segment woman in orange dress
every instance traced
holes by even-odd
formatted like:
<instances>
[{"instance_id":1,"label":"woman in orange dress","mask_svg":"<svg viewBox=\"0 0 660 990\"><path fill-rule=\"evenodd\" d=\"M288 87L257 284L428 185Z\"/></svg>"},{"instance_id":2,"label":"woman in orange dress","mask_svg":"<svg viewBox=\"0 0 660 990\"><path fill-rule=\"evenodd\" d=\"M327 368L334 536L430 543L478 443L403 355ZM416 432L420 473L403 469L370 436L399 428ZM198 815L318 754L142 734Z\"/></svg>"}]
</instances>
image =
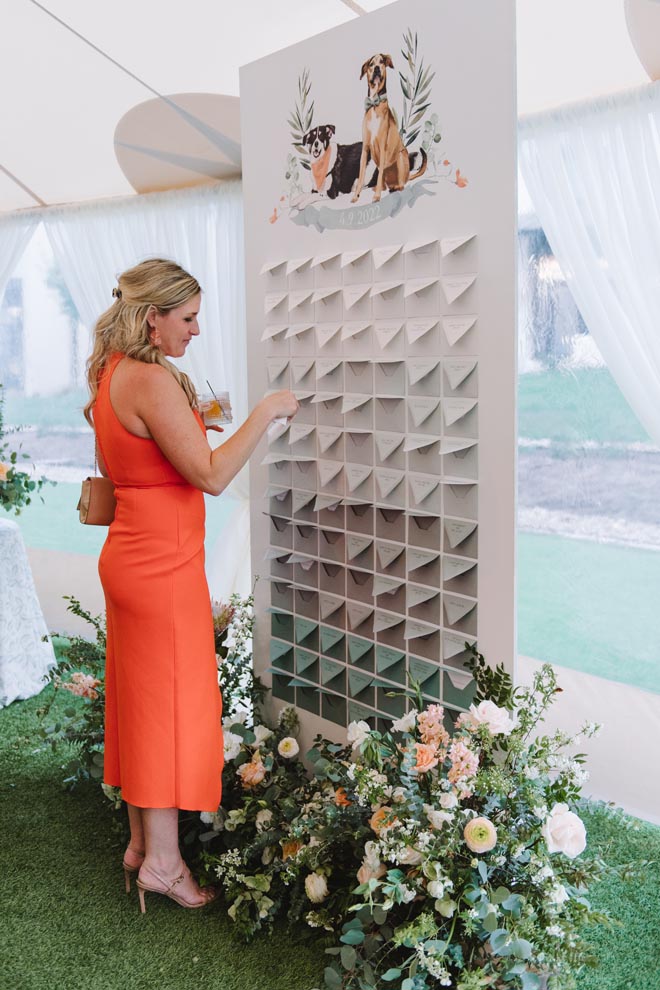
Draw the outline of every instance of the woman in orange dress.
<instances>
[{"instance_id":1,"label":"woman in orange dress","mask_svg":"<svg viewBox=\"0 0 660 990\"><path fill-rule=\"evenodd\" d=\"M135 871L143 910L145 889L165 894L186 907L201 907L214 897L214 889L200 889L183 862L178 845L178 809L215 811L220 803L223 760L220 693L218 687L211 605L204 567L204 492L218 496L246 462L274 418L294 416L299 404L288 390L264 398L237 432L215 451L209 447L192 382L166 358L182 356L193 337L197 336L201 288L195 279L173 262L151 259L120 275L114 303L96 323L94 346L87 368L91 396L84 413L95 431L101 471L114 481L117 508L98 563L107 609L105 748L104 783L120 787L128 808L131 836L124 860L127 888Z\"/></svg>"}]
</instances>

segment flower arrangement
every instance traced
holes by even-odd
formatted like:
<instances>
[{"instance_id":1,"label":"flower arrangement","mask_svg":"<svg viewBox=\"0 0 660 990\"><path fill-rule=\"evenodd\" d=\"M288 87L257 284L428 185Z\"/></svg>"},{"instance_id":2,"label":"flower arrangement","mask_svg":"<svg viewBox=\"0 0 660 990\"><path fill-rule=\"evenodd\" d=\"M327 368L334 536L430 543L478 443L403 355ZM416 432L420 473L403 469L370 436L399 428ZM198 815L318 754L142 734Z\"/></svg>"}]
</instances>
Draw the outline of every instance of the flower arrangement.
<instances>
[{"instance_id":1,"label":"flower arrangement","mask_svg":"<svg viewBox=\"0 0 660 990\"><path fill-rule=\"evenodd\" d=\"M10 512L13 511L15 515L19 515L22 508L30 504L33 495L39 492L46 482L46 478L33 478L29 473L18 469L19 456L25 459L29 459L29 455L11 449L9 444L5 437L3 421L3 407L4 399L2 391L2 385L0 385L0 506Z\"/></svg>"},{"instance_id":2,"label":"flower arrangement","mask_svg":"<svg viewBox=\"0 0 660 990\"><path fill-rule=\"evenodd\" d=\"M221 883L229 914L245 937L272 923L278 912L335 935L324 977L327 990L370 990L389 986L401 990L508 988L536 990L547 985L567 990L575 985L575 972L592 959L582 934L583 927L608 921L588 903L588 887L610 869L600 859L584 855L587 833L576 810L585 774L582 755L571 755L581 736L533 735L558 690L552 667L545 665L530 688L515 689L502 667L492 671L475 651L470 661L477 685L476 702L453 723L440 705L423 705L418 686L413 683L414 707L381 734L362 721L349 725L345 746L317 737L307 757L312 773L304 771L296 743L296 710L285 707L275 728L228 719L223 805L216 814L203 816L211 829L200 837L207 848L204 858L208 881ZM598 726L588 724L580 735L593 735Z\"/></svg>"}]
</instances>

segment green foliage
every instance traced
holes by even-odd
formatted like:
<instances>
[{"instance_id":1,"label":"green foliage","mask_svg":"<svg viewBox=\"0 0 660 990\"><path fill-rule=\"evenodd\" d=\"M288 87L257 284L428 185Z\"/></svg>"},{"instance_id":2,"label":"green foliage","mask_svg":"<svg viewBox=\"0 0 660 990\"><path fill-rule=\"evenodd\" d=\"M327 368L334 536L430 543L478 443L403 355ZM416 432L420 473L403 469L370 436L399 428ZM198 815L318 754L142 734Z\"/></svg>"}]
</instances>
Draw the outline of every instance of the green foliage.
<instances>
[{"instance_id":1,"label":"green foliage","mask_svg":"<svg viewBox=\"0 0 660 990\"><path fill-rule=\"evenodd\" d=\"M468 656L465 661L465 665L473 675L476 687L475 694L475 701L479 702L488 699L492 701L497 705L512 710L514 703L514 687L512 679L501 664L493 668L487 664L483 655L478 652L475 646L466 642L465 646Z\"/></svg>"},{"instance_id":2,"label":"green foliage","mask_svg":"<svg viewBox=\"0 0 660 990\"><path fill-rule=\"evenodd\" d=\"M408 67L408 73L398 72L403 95L403 109L399 132L406 147L410 146L417 138L421 130L423 118L430 106L430 98L431 84L435 74L430 68L425 69L423 59L419 58L418 65L418 42L417 33L413 34L409 28L404 36L404 46L401 53Z\"/></svg>"},{"instance_id":3,"label":"green foliage","mask_svg":"<svg viewBox=\"0 0 660 990\"><path fill-rule=\"evenodd\" d=\"M291 129L292 143L297 153L300 165L307 170L311 169L308 150L303 143L304 135L310 130L313 119L314 102L308 103L311 90L311 83L309 79L309 70L305 68L298 81L298 93L294 109L287 121Z\"/></svg>"},{"instance_id":4,"label":"green foliage","mask_svg":"<svg viewBox=\"0 0 660 990\"><path fill-rule=\"evenodd\" d=\"M21 509L30 504L34 495L40 492L47 480L45 477L33 478L30 473L20 470L18 466L19 459L30 460L29 455L22 452L22 445L18 444L18 449L12 449L5 433L3 417L3 408L4 402L3 387L0 383L0 507L19 516Z\"/></svg>"}]
</instances>

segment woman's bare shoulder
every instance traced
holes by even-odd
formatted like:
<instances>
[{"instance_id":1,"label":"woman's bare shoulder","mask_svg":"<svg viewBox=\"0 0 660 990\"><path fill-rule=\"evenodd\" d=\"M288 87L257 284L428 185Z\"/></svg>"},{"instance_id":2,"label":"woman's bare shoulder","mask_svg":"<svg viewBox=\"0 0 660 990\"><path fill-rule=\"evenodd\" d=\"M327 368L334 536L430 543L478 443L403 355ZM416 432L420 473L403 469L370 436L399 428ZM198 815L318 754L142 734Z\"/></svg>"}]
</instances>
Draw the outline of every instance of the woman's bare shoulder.
<instances>
[{"instance_id":1,"label":"woman's bare shoulder","mask_svg":"<svg viewBox=\"0 0 660 990\"><path fill-rule=\"evenodd\" d=\"M124 355L117 368L121 383L128 386L144 389L161 389L170 387L170 383L176 387L177 383L170 372L160 364L141 361Z\"/></svg>"}]
</instances>

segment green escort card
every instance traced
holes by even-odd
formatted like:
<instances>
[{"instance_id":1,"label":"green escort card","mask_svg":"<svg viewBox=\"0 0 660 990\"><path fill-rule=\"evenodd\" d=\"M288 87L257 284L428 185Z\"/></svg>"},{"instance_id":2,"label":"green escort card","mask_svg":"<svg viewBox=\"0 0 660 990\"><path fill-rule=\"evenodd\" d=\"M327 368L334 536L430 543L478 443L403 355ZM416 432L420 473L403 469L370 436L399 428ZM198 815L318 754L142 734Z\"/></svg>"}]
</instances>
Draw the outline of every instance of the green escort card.
<instances>
[{"instance_id":1,"label":"green escort card","mask_svg":"<svg viewBox=\"0 0 660 990\"><path fill-rule=\"evenodd\" d=\"M301 709L317 716L320 711L320 701L319 692L317 688L307 685L296 688L296 706Z\"/></svg>"},{"instance_id":2,"label":"green escort card","mask_svg":"<svg viewBox=\"0 0 660 990\"><path fill-rule=\"evenodd\" d=\"M296 643L300 644L304 642L305 639L315 632L318 627L318 622L305 618L295 617L295 635Z\"/></svg>"},{"instance_id":3,"label":"green escort card","mask_svg":"<svg viewBox=\"0 0 660 990\"><path fill-rule=\"evenodd\" d=\"M334 680L341 677L345 674L345 666L327 658L323 657L320 660L320 676L321 684L328 685ZM332 689L337 691L341 690L339 684L333 684Z\"/></svg>"},{"instance_id":4,"label":"green escort card","mask_svg":"<svg viewBox=\"0 0 660 990\"><path fill-rule=\"evenodd\" d=\"M330 694L321 689L321 716L343 727L347 726L347 704L345 698L337 695Z\"/></svg>"},{"instance_id":5,"label":"green escort card","mask_svg":"<svg viewBox=\"0 0 660 990\"><path fill-rule=\"evenodd\" d=\"M367 653L371 650L374 645L372 641L349 635L347 638L349 655L352 662L356 662Z\"/></svg>"},{"instance_id":6,"label":"green escort card","mask_svg":"<svg viewBox=\"0 0 660 990\"><path fill-rule=\"evenodd\" d=\"M401 661L405 659L405 654L402 652L393 648L381 645L376 646L376 668L379 673L383 673Z\"/></svg>"},{"instance_id":7,"label":"green escort card","mask_svg":"<svg viewBox=\"0 0 660 990\"><path fill-rule=\"evenodd\" d=\"M296 648L295 653L296 673L301 674L315 664L318 660L318 655L308 650L300 648Z\"/></svg>"},{"instance_id":8,"label":"green escort card","mask_svg":"<svg viewBox=\"0 0 660 990\"><path fill-rule=\"evenodd\" d=\"M375 682L371 675L357 671L349 670L348 675L350 696L355 698L368 688Z\"/></svg>"},{"instance_id":9,"label":"green escort card","mask_svg":"<svg viewBox=\"0 0 660 990\"><path fill-rule=\"evenodd\" d=\"M344 639L344 631L331 627L322 626L320 629L320 636L321 652L328 653Z\"/></svg>"},{"instance_id":10,"label":"green escort card","mask_svg":"<svg viewBox=\"0 0 660 990\"><path fill-rule=\"evenodd\" d=\"M443 698L449 705L466 709L474 702L474 698L476 686L474 679L470 677L465 687L463 688L460 681L465 679L467 675L460 679L455 675L456 684L452 683L452 677L447 672L443 672Z\"/></svg>"},{"instance_id":11,"label":"green escort card","mask_svg":"<svg viewBox=\"0 0 660 990\"><path fill-rule=\"evenodd\" d=\"M358 702L349 700L348 705L348 721L350 722L365 721L374 717L376 713L373 709L366 706Z\"/></svg>"}]
</instances>

